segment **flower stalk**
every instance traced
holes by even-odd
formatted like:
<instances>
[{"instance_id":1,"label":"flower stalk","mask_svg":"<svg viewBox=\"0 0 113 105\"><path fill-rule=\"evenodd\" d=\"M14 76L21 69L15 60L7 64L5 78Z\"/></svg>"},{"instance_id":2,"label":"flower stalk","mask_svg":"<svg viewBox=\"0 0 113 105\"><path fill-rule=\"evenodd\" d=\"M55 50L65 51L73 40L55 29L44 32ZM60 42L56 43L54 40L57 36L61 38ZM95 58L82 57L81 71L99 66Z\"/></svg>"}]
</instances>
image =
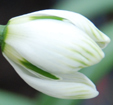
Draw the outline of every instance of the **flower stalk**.
<instances>
[{"instance_id":1,"label":"flower stalk","mask_svg":"<svg viewBox=\"0 0 113 105\"><path fill-rule=\"evenodd\" d=\"M3 39L3 31L5 27L5 25L0 25L0 46L1 46Z\"/></svg>"}]
</instances>

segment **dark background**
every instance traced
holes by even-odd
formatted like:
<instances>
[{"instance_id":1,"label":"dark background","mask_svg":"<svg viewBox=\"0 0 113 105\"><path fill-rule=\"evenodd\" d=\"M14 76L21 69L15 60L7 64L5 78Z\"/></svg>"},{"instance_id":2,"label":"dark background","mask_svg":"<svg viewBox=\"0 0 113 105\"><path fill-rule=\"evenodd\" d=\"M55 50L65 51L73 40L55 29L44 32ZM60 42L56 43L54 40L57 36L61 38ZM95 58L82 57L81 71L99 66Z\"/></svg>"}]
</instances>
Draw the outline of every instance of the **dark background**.
<instances>
[{"instance_id":1,"label":"dark background","mask_svg":"<svg viewBox=\"0 0 113 105\"><path fill-rule=\"evenodd\" d=\"M51 7L57 0L0 0L0 24L6 24L9 19L15 16L21 15L27 13L28 13L39 10L43 9L47 9Z\"/></svg>"}]
</instances>

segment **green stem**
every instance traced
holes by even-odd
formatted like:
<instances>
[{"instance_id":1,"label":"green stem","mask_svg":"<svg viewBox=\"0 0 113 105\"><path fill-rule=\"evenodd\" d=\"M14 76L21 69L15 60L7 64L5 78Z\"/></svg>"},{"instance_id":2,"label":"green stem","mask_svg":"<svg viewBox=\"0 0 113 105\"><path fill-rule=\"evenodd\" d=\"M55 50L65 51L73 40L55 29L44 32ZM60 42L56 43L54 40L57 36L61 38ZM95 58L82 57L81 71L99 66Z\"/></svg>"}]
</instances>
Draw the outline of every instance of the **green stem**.
<instances>
[{"instance_id":1,"label":"green stem","mask_svg":"<svg viewBox=\"0 0 113 105\"><path fill-rule=\"evenodd\" d=\"M5 26L6 25L0 25L0 46L2 44L3 38L3 33Z\"/></svg>"}]
</instances>

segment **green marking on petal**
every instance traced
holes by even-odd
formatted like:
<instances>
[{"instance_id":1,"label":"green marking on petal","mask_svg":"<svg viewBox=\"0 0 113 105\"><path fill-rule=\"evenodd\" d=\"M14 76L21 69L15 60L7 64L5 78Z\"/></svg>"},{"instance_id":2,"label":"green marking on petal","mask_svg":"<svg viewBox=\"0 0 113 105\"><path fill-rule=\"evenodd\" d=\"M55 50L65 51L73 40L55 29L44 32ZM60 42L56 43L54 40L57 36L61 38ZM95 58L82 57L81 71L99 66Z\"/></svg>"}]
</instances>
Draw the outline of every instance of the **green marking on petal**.
<instances>
[{"instance_id":1,"label":"green marking on petal","mask_svg":"<svg viewBox=\"0 0 113 105\"><path fill-rule=\"evenodd\" d=\"M101 40L106 40L104 39L104 36L100 30L97 29L96 27L94 29L92 27L90 27L91 30L96 39L99 41L101 41ZM95 31L97 31L98 34L95 33ZM99 37L101 37L101 39ZM94 30L96 30L94 31ZM98 37L98 36L100 36Z\"/></svg>"},{"instance_id":2,"label":"green marking on petal","mask_svg":"<svg viewBox=\"0 0 113 105\"><path fill-rule=\"evenodd\" d=\"M67 64L67 66L73 69L81 69L85 67L83 66L79 66L77 67L70 65Z\"/></svg>"},{"instance_id":3,"label":"green marking on petal","mask_svg":"<svg viewBox=\"0 0 113 105\"><path fill-rule=\"evenodd\" d=\"M82 49L87 53L92 56L95 57L95 55L85 48L79 45L78 46L82 48L80 49Z\"/></svg>"},{"instance_id":4,"label":"green marking on petal","mask_svg":"<svg viewBox=\"0 0 113 105\"><path fill-rule=\"evenodd\" d=\"M58 80L59 78L55 76L54 75L42 70L42 69L39 68L32 64L26 60L24 59L25 60L20 60L20 63L25 66L25 67L38 73L46 77L53 79Z\"/></svg>"},{"instance_id":5,"label":"green marking on petal","mask_svg":"<svg viewBox=\"0 0 113 105\"><path fill-rule=\"evenodd\" d=\"M77 91L74 92L79 93L88 93L90 91L88 90L84 90L84 88L80 88L82 89L78 88ZM72 93L74 93L73 90ZM70 90L71 90L71 89L70 88ZM70 91L70 93L71 93L71 92Z\"/></svg>"},{"instance_id":6,"label":"green marking on petal","mask_svg":"<svg viewBox=\"0 0 113 105\"><path fill-rule=\"evenodd\" d=\"M90 45L92 49L93 48L103 59L103 56L101 52L100 54L101 51L100 50L96 48L97 47L99 47L95 44L97 46L95 47L94 48L94 46L87 41L83 40L83 41L89 45L89 47ZM94 44L94 43L93 42L93 44Z\"/></svg>"},{"instance_id":7,"label":"green marking on petal","mask_svg":"<svg viewBox=\"0 0 113 105\"><path fill-rule=\"evenodd\" d=\"M70 98L74 98L79 99L85 98L92 95L91 91L89 90L84 89L84 87L74 87L74 89L76 88L75 92L73 89L73 88L68 88L68 90L72 90L73 91L69 91L68 94L71 94ZM75 93L75 94L74 95L74 93Z\"/></svg>"},{"instance_id":8,"label":"green marking on petal","mask_svg":"<svg viewBox=\"0 0 113 105\"><path fill-rule=\"evenodd\" d=\"M98 41L99 39L95 33L92 27L90 27L91 30L94 36Z\"/></svg>"},{"instance_id":9,"label":"green marking on petal","mask_svg":"<svg viewBox=\"0 0 113 105\"><path fill-rule=\"evenodd\" d=\"M99 30L96 28L96 30L99 34L103 40L105 40L104 37L103 33Z\"/></svg>"},{"instance_id":10,"label":"green marking on petal","mask_svg":"<svg viewBox=\"0 0 113 105\"><path fill-rule=\"evenodd\" d=\"M69 96L70 98L75 99L83 99L84 97L84 99L89 96L89 97L93 94L91 93L83 94L85 93L81 94L83 93L79 94L77 94L76 96L76 94L72 96ZM74 93L74 92L73 91L73 93Z\"/></svg>"},{"instance_id":11,"label":"green marking on petal","mask_svg":"<svg viewBox=\"0 0 113 105\"><path fill-rule=\"evenodd\" d=\"M85 66L91 66L85 63L85 62L80 60L80 59L73 58L71 57L67 57L75 61L80 63L81 64Z\"/></svg>"},{"instance_id":12,"label":"green marking on petal","mask_svg":"<svg viewBox=\"0 0 113 105\"><path fill-rule=\"evenodd\" d=\"M85 56L80 52L74 49L70 49L70 51L74 52L80 55L89 61L90 61L90 58L88 58Z\"/></svg>"},{"instance_id":13,"label":"green marking on petal","mask_svg":"<svg viewBox=\"0 0 113 105\"><path fill-rule=\"evenodd\" d=\"M95 36L96 40L99 40L98 36L96 35L94 30L96 30L98 32L96 27L93 25L92 24L90 21L87 21L87 23L89 27L90 28L93 35L94 38ZM85 29L87 34L91 37L86 27L83 28Z\"/></svg>"},{"instance_id":14,"label":"green marking on petal","mask_svg":"<svg viewBox=\"0 0 113 105\"><path fill-rule=\"evenodd\" d=\"M44 15L46 16L43 15L41 16L31 16L30 18L31 20L44 19L51 19L63 21L65 19L61 17L54 16Z\"/></svg>"},{"instance_id":15,"label":"green marking on petal","mask_svg":"<svg viewBox=\"0 0 113 105\"><path fill-rule=\"evenodd\" d=\"M13 18L10 20L9 20L8 24L21 24L27 22L29 22L33 20L44 19L50 19L63 21L68 19L66 19L61 17L48 15L41 14L43 15L35 16L20 16Z\"/></svg>"}]
</instances>

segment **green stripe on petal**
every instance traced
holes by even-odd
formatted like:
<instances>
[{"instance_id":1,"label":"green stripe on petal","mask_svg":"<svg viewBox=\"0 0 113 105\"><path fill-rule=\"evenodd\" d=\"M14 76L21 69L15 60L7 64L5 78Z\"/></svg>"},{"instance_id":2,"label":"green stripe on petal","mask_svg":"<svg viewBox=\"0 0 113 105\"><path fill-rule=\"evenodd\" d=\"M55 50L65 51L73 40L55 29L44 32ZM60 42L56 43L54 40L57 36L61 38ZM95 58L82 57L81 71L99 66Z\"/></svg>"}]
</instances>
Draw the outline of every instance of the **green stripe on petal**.
<instances>
[{"instance_id":1,"label":"green stripe on petal","mask_svg":"<svg viewBox=\"0 0 113 105\"><path fill-rule=\"evenodd\" d=\"M45 16L43 15L41 16L31 16L30 19L31 20L44 19L50 19L59 20L61 21L66 20L64 18L56 16L52 16L46 15Z\"/></svg>"},{"instance_id":2,"label":"green stripe on petal","mask_svg":"<svg viewBox=\"0 0 113 105\"><path fill-rule=\"evenodd\" d=\"M75 49L71 49L69 50L80 55L89 61L91 61L91 59L85 56L80 52Z\"/></svg>"},{"instance_id":3,"label":"green stripe on petal","mask_svg":"<svg viewBox=\"0 0 113 105\"><path fill-rule=\"evenodd\" d=\"M82 60L70 57L67 58L71 59L72 59L72 60L77 62L87 67L87 66L91 66L88 64L87 64L83 61Z\"/></svg>"},{"instance_id":4,"label":"green stripe on petal","mask_svg":"<svg viewBox=\"0 0 113 105\"><path fill-rule=\"evenodd\" d=\"M68 20L66 19L61 17L48 15L42 15L44 14L37 16L26 16L20 17L22 16L15 17L11 19L8 21L8 25L11 24L20 24L32 21L32 20L45 19L49 19L63 21Z\"/></svg>"},{"instance_id":5,"label":"green stripe on petal","mask_svg":"<svg viewBox=\"0 0 113 105\"><path fill-rule=\"evenodd\" d=\"M24 59L25 60L20 60L20 63L25 66L25 67L38 73L46 77L53 79L58 80L59 78L55 76L54 75L42 70L42 69L39 68L32 64L26 60Z\"/></svg>"},{"instance_id":6,"label":"green stripe on petal","mask_svg":"<svg viewBox=\"0 0 113 105\"><path fill-rule=\"evenodd\" d=\"M101 57L103 58L103 55L101 49L98 48L98 46L94 47L94 45L90 44L88 41L82 40L86 43L97 52L100 56Z\"/></svg>"},{"instance_id":7,"label":"green stripe on petal","mask_svg":"<svg viewBox=\"0 0 113 105\"><path fill-rule=\"evenodd\" d=\"M97 57L89 50L88 50L82 46L80 45L78 45L79 47L85 51L85 52L93 57Z\"/></svg>"}]
</instances>

